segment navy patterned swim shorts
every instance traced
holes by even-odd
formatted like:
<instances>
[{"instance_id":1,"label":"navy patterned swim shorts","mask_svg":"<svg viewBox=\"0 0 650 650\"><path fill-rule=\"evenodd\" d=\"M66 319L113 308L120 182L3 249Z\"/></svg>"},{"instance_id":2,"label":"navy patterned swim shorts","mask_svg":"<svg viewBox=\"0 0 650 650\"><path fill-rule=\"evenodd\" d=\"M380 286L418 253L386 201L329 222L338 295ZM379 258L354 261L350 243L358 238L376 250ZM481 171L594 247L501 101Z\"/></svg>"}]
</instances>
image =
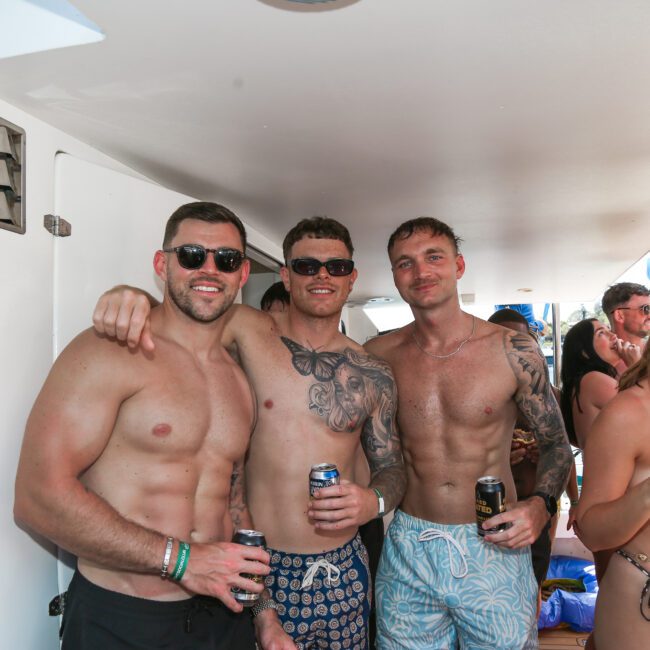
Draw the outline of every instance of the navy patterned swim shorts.
<instances>
[{"instance_id":1,"label":"navy patterned swim shorts","mask_svg":"<svg viewBox=\"0 0 650 650\"><path fill-rule=\"evenodd\" d=\"M285 631L292 637L299 650L325 649L330 650L368 650L368 620L370 608L370 577L367 552L358 534L355 538L341 547L321 555L307 554L290 554L268 548L271 558L271 573L266 579L266 585L278 607L278 614Z\"/></svg>"}]
</instances>

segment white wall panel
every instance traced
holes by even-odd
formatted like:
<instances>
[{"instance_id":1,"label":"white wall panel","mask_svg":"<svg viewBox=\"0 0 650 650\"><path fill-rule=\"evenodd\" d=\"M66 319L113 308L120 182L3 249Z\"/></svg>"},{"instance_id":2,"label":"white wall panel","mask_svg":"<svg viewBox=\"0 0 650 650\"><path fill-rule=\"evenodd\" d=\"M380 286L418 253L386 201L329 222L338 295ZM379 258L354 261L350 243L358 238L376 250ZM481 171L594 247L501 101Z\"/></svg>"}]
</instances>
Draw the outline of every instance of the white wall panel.
<instances>
[{"instance_id":1,"label":"white wall panel","mask_svg":"<svg viewBox=\"0 0 650 650\"><path fill-rule=\"evenodd\" d=\"M0 393L3 416L0 420L0 522L2 537L4 590L0 594L0 647L21 650L54 650L58 648L57 620L47 617L47 603L58 590L56 548L16 525L13 518L14 480L25 423L35 398L49 370L56 351L81 330L89 326L92 308L100 291L121 281L156 289L151 262L154 250L160 246L165 220L188 197L159 188L116 161L0 100L0 116L26 129L27 231L23 236L0 229ZM60 214L73 224L72 238L56 239L42 227L44 213ZM281 258L281 248L249 227L250 243L273 257Z\"/></svg>"}]
</instances>

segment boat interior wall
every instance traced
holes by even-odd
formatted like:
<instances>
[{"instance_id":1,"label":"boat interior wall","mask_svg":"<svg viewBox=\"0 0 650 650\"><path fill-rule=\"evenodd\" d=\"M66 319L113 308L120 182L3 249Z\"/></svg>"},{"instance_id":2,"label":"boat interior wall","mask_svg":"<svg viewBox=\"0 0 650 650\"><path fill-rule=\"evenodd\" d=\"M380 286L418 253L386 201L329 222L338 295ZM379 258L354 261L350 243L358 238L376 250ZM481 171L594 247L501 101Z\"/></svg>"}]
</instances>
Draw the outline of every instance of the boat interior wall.
<instances>
[{"instance_id":1,"label":"boat interior wall","mask_svg":"<svg viewBox=\"0 0 650 650\"><path fill-rule=\"evenodd\" d=\"M0 391L4 415L0 424L0 519L3 531L3 550L9 560L4 567L5 584L12 586L0 595L0 625L3 630L2 646L27 650L54 650L58 647L57 620L47 617L47 604L70 577L65 563L57 564L57 548L14 524L12 511L14 479L25 423L32 405L57 353L80 331L90 326L91 310L101 290L127 280L158 292L152 266L153 253L160 245L162 223L180 203L194 199L159 186L99 152L0 100L0 115L14 124L21 124L29 136L27 178L30 195L27 205L27 229L24 235L0 229L0 297L3 307L0 311ZM56 213L72 224L71 237L53 237L43 226L43 215ZM271 259L280 259L282 250L246 223L252 245Z\"/></svg>"},{"instance_id":2,"label":"boat interior wall","mask_svg":"<svg viewBox=\"0 0 650 650\"><path fill-rule=\"evenodd\" d=\"M5 559L3 576L6 587L0 596L0 626L3 631L2 647L29 650L54 650L58 648L56 620L47 617L47 603L57 591L57 572L56 551L49 542L37 538L14 525L12 512L15 474L25 423L32 404L51 366L53 355L53 285L54 239L42 226L44 214L52 213L54 208L54 162L57 151L66 150L80 157L126 171L126 167L84 144L0 100L0 115L12 123L22 126L29 135L26 185L33 190L27 204L27 229L24 235L0 229L0 300L2 304L0 311L0 391L3 417L0 421L0 520L3 532L3 551Z\"/></svg>"}]
</instances>

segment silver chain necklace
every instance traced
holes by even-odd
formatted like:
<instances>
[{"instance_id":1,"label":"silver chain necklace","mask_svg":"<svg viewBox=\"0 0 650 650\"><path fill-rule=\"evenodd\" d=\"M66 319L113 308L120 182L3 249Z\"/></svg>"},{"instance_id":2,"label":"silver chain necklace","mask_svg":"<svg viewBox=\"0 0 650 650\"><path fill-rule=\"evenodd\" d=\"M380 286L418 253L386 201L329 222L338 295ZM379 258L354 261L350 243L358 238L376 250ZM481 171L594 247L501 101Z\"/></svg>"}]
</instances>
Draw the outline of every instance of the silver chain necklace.
<instances>
[{"instance_id":1,"label":"silver chain necklace","mask_svg":"<svg viewBox=\"0 0 650 650\"><path fill-rule=\"evenodd\" d=\"M421 346L417 339L415 335L415 324L411 331L411 335L416 345L420 351L424 353L428 356L437 359L443 359L451 357L457 354L463 347L473 336L475 332L475 317L473 314L472 319L472 328L471 332L467 338L462 341L457 348L453 352L443 355L437 355L429 352Z\"/></svg>"}]
</instances>

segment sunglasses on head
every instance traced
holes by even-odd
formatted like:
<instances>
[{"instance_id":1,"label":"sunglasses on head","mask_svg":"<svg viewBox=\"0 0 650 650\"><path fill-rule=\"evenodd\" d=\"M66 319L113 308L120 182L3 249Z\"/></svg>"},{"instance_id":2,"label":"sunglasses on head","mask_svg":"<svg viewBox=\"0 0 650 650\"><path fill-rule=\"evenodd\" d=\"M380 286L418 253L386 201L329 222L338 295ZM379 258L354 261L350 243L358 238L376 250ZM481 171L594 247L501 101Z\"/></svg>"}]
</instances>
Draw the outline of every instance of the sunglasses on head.
<instances>
[{"instance_id":1,"label":"sunglasses on head","mask_svg":"<svg viewBox=\"0 0 650 650\"><path fill-rule=\"evenodd\" d=\"M613 311L620 310L637 310L641 312L646 316L650 315L650 304L646 304L636 307L618 307L613 310Z\"/></svg>"},{"instance_id":2,"label":"sunglasses on head","mask_svg":"<svg viewBox=\"0 0 650 650\"><path fill-rule=\"evenodd\" d=\"M171 248L164 248L163 251L169 253L174 252L181 267L191 270L195 270L200 268L205 264L208 253L213 253L215 266L220 271L226 273L232 273L238 270L241 266L245 258L244 254L239 250L225 247L217 249L206 248L200 245L191 244L187 244Z\"/></svg>"},{"instance_id":3,"label":"sunglasses on head","mask_svg":"<svg viewBox=\"0 0 650 650\"><path fill-rule=\"evenodd\" d=\"M321 267L325 267L329 275L337 277L350 275L354 268L354 261L350 259L339 258L327 260L325 263L315 258L297 258L290 261L290 265L294 272L300 275L311 276L315 275L319 272Z\"/></svg>"}]
</instances>

